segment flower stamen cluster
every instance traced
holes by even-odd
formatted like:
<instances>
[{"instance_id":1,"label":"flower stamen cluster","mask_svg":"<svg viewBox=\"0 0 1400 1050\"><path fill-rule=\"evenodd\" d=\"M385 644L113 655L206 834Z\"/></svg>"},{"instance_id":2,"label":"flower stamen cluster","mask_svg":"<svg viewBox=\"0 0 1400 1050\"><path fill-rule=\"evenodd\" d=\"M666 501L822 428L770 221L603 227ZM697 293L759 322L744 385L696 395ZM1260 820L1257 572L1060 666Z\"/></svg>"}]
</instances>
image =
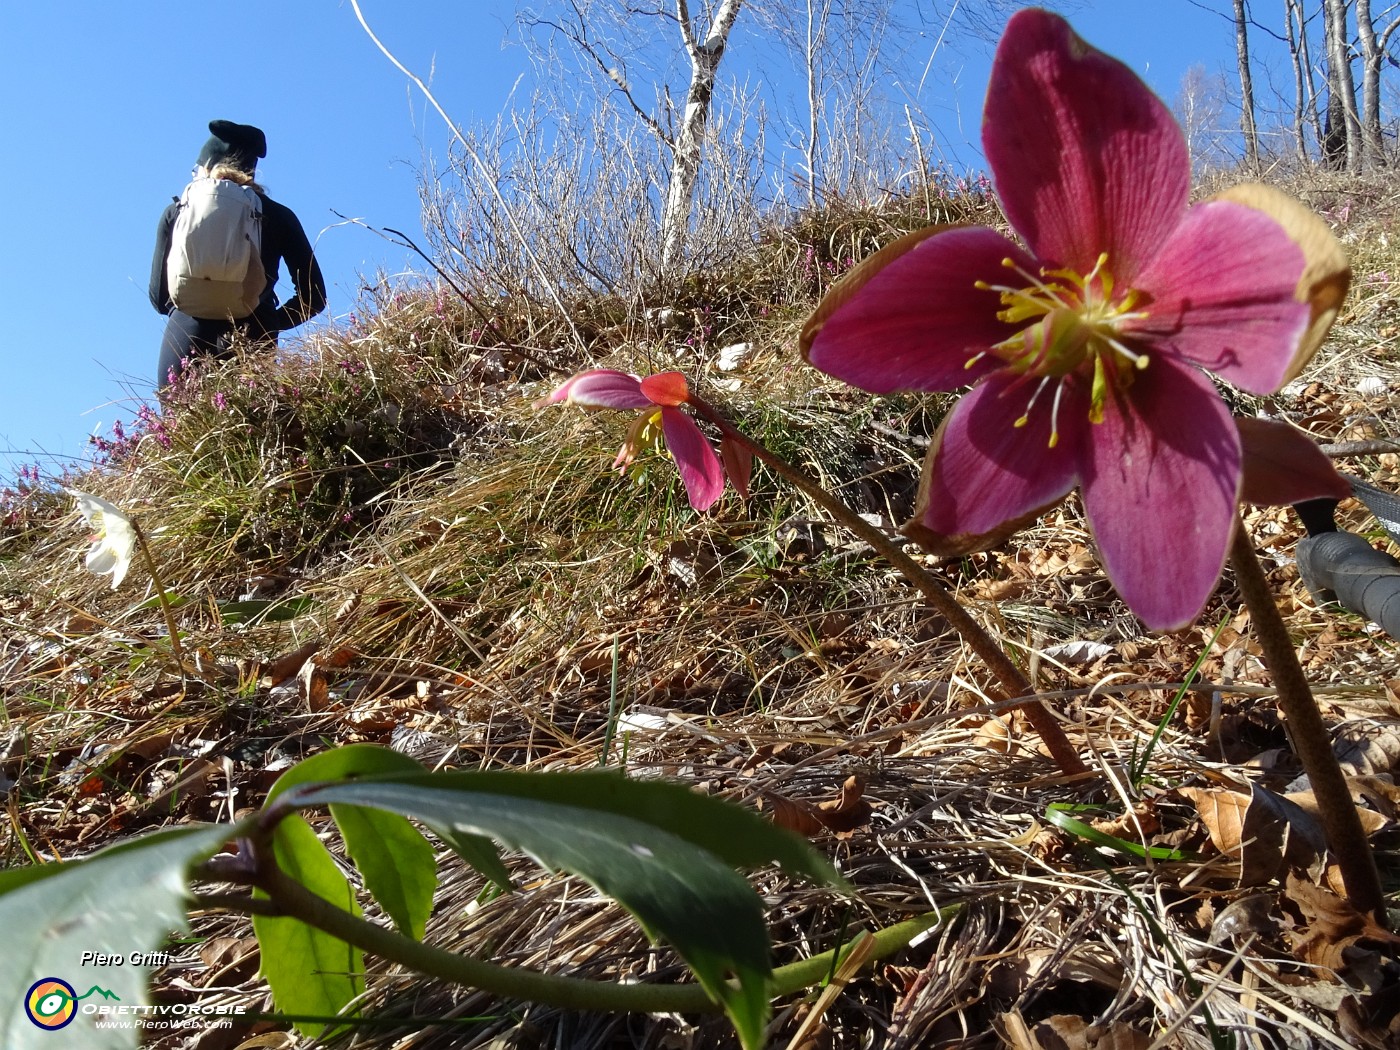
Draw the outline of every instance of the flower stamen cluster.
<instances>
[{"instance_id":1,"label":"flower stamen cluster","mask_svg":"<svg viewBox=\"0 0 1400 1050\"><path fill-rule=\"evenodd\" d=\"M1033 320L1016 334L967 360L965 368L973 368L988 352L1002 359L1010 371L1026 378L1039 378L1022 415L1012 422L1016 428L1025 427L1040 396L1052 382L1055 386L1048 446L1054 449L1059 441L1058 413L1067 376L1086 375L1090 383L1089 421L1094 424L1103 423L1105 403L1111 391L1123 391L1132 381L1133 371L1147 368L1149 356L1130 347L1125 327L1150 315L1137 308L1143 294L1134 287L1115 299L1113 275L1107 266L1109 253L1103 251L1086 275L1067 268L1041 268L1037 276L1009 257L1001 262L1026 282L1023 287L974 281L976 290L998 292L1003 309L996 313L997 320L1016 325Z\"/></svg>"}]
</instances>

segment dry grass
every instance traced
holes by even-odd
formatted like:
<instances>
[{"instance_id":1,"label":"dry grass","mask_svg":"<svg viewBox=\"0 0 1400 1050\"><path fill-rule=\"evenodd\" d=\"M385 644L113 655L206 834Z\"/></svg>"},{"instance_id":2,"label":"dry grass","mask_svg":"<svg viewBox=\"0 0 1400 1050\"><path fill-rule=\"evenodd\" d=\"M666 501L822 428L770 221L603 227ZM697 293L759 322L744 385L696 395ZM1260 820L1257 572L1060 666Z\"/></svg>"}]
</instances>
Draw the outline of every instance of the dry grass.
<instances>
[{"instance_id":1,"label":"dry grass","mask_svg":"<svg viewBox=\"0 0 1400 1050\"><path fill-rule=\"evenodd\" d=\"M830 278L919 219L927 200L883 216L836 209L769 236L760 255L729 271L702 275L661 303L581 299L569 326L537 304L500 299L479 312L439 292L381 290L355 326L267 361L249 359L200 375L105 452L107 462L70 481L129 508L148 530L201 676L180 679L159 656L163 622L139 570L116 594L80 570L82 531L61 494L31 481L9 495L0 529L0 685L7 710L3 776L13 784L0 852L6 865L78 853L166 821L219 819L258 803L279 769L304 754L357 739L389 743L434 764L550 769L614 762L765 807L833 798L850 775L861 777L872 815L851 833L818 839L861 892L847 902L759 873L779 962L825 949L851 924L879 925L938 904L964 903L960 918L837 997L817 1043L831 1047L1030 1046L1018 1035L1061 1015L1086 1019L1121 1046L1210 1047L1206 1014L1233 1047L1353 1046L1337 1015L1342 996L1395 988L1393 953L1364 938L1321 963L1305 937L1320 928L1278 872L1258 885L1240 885L1240 861L1214 853L1199 814L1178 788L1252 781L1279 788L1296 772L1229 575L1196 628L1174 636L1146 636L1103 579L1073 500L1002 550L935 567L1029 669L1101 778L1064 784L1020 722L986 705L981 668L900 579L785 487L760 473L749 504L727 497L710 517L692 514L663 462L634 485L605 470L627 423L616 416L532 411L528 403L582 359L645 371L680 366L747 428L887 524L907 513L924 441L945 406L939 399L857 397L794 361L794 331ZM1355 259L1355 290L1334 337L1302 381L1258 406L1289 415L1324 440L1396 436L1400 255L1390 242L1397 197L1381 184L1311 180L1291 186L1331 220ZM584 885L516 862L524 889L493 900L480 877L445 857L434 942L530 966L609 979L679 979L677 961ZM579 1015L505 1002L379 970L369 983L375 1013L481 1020L363 1030L361 1047L730 1046L720 1020ZM1292 631L1341 737L1400 740L1388 679L1397 678L1395 644L1306 596L1288 558L1300 527L1284 510L1251 515ZM245 921L203 914L186 965L156 973L158 994L267 1007ZM1150 861L1095 851L1049 822L1053 803L1094 805L1117 837L1183 849L1194 859ZM1223 621L1225 625L1139 782L1130 776L1182 679ZM1382 454L1347 464L1379 485L1400 489L1400 458ZM783 1047L807 1007L780 1003L771 1045ZM293 676L309 656L330 688L323 698L298 687ZM942 203L949 217L984 217L993 205L977 195ZM1397 888L1392 824L1376 837L1388 888ZM738 370L720 370L717 349L744 340L752 349ZM1057 643L1102 643L1088 663L1053 653ZM1345 507L1348 525L1374 530L1361 508Z\"/></svg>"}]
</instances>

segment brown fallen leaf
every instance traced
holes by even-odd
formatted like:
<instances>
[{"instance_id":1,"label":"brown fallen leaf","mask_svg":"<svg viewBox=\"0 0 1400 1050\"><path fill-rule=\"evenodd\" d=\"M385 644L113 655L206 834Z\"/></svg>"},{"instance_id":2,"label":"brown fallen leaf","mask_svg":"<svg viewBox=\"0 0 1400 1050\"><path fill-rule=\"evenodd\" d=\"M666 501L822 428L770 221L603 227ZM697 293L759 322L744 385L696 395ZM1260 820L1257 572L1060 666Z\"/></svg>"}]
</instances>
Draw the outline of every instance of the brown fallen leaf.
<instances>
[{"instance_id":1,"label":"brown fallen leaf","mask_svg":"<svg viewBox=\"0 0 1400 1050\"><path fill-rule=\"evenodd\" d=\"M1290 875L1286 884L1286 894L1302 915L1304 926L1290 936L1293 954L1302 961L1343 974L1382 954L1393 958L1400 949L1400 937L1379 926L1372 917L1361 912L1347 900L1329 890Z\"/></svg>"},{"instance_id":2,"label":"brown fallen leaf","mask_svg":"<svg viewBox=\"0 0 1400 1050\"><path fill-rule=\"evenodd\" d=\"M1389 777L1375 776L1356 776L1348 778L1353 795L1370 806L1382 816L1390 820L1400 819L1400 788Z\"/></svg>"},{"instance_id":3,"label":"brown fallen leaf","mask_svg":"<svg viewBox=\"0 0 1400 1050\"><path fill-rule=\"evenodd\" d=\"M1235 899L1211 918L1207 943L1216 946L1239 946L1259 937L1271 938L1277 934L1279 923L1273 912L1275 899L1272 893L1258 893Z\"/></svg>"},{"instance_id":4,"label":"brown fallen leaf","mask_svg":"<svg viewBox=\"0 0 1400 1050\"><path fill-rule=\"evenodd\" d=\"M815 805L811 803L768 792L760 801L760 805L768 814L773 823L808 837L813 837L825 830L842 837L849 836L855 829L868 821L871 813L870 804L863 799L864 783L858 776L851 775L843 784L836 798Z\"/></svg>"},{"instance_id":5,"label":"brown fallen leaf","mask_svg":"<svg viewBox=\"0 0 1400 1050\"><path fill-rule=\"evenodd\" d=\"M974 745L1000 753L1010 753L1013 747L1011 728L1013 717L1010 713L988 719L977 731L974 737Z\"/></svg>"},{"instance_id":6,"label":"brown fallen leaf","mask_svg":"<svg viewBox=\"0 0 1400 1050\"><path fill-rule=\"evenodd\" d=\"M1286 862L1315 873L1320 870L1325 851L1325 838L1318 820L1289 798L1252 784L1249 793L1217 788L1181 787L1179 793L1193 802L1215 848L1223 854L1237 856L1240 862L1239 886L1261 885L1276 879Z\"/></svg>"},{"instance_id":7,"label":"brown fallen leaf","mask_svg":"<svg viewBox=\"0 0 1400 1050\"><path fill-rule=\"evenodd\" d=\"M1344 772L1350 775L1363 775L1390 774L1400 767L1400 732L1391 727L1377 729L1374 724L1369 722L1363 725L1344 726L1337 734L1334 743L1334 751Z\"/></svg>"},{"instance_id":8,"label":"brown fallen leaf","mask_svg":"<svg viewBox=\"0 0 1400 1050\"><path fill-rule=\"evenodd\" d=\"M760 809L766 812L771 822L780 827L810 838L820 834L824 829L824 825L818 816L814 806L802 800L794 800L778 794L769 792L760 801Z\"/></svg>"},{"instance_id":9,"label":"brown fallen leaf","mask_svg":"<svg viewBox=\"0 0 1400 1050\"><path fill-rule=\"evenodd\" d=\"M1368 837L1388 825L1390 821L1383 814L1359 805L1356 809L1364 831ZM1314 793L1310 791L1289 792L1283 797L1296 805L1314 818L1318 819L1318 806ZM1358 777L1347 778L1354 793L1364 789L1359 782L1363 779Z\"/></svg>"},{"instance_id":10,"label":"brown fallen leaf","mask_svg":"<svg viewBox=\"0 0 1400 1050\"><path fill-rule=\"evenodd\" d=\"M818 817L827 828L838 834L849 833L870 820L871 806L863 797L865 783L858 775L851 775L844 782L837 798L820 803L817 808Z\"/></svg>"},{"instance_id":11,"label":"brown fallen leaf","mask_svg":"<svg viewBox=\"0 0 1400 1050\"><path fill-rule=\"evenodd\" d=\"M287 681L297 674L307 661L313 657L323 644L320 640L313 640L293 651L275 659L265 667L259 682L266 687L275 686Z\"/></svg>"},{"instance_id":12,"label":"brown fallen leaf","mask_svg":"<svg viewBox=\"0 0 1400 1050\"><path fill-rule=\"evenodd\" d=\"M297 675L299 695L310 713L318 713L326 710L329 705L329 692L327 678L313 657L305 661Z\"/></svg>"},{"instance_id":13,"label":"brown fallen leaf","mask_svg":"<svg viewBox=\"0 0 1400 1050\"><path fill-rule=\"evenodd\" d=\"M1352 1045L1360 1050L1391 1050L1400 1044L1400 985L1391 984L1372 995L1358 997L1348 996L1343 999L1338 1010L1338 1021L1341 1034L1350 1040Z\"/></svg>"},{"instance_id":14,"label":"brown fallen leaf","mask_svg":"<svg viewBox=\"0 0 1400 1050\"><path fill-rule=\"evenodd\" d=\"M1033 589L1034 585L1031 581L1023 579L1006 579L1002 580L979 580L972 585L971 592L974 598L983 601L1005 601L1018 599Z\"/></svg>"},{"instance_id":15,"label":"brown fallen leaf","mask_svg":"<svg viewBox=\"0 0 1400 1050\"><path fill-rule=\"evenodd\" d=\"M1154 808L1150 803L1137 806L1132 812L1111 817L1095 819L1090 822L1094 829L1104 834L1129 841L1142 843L1145 837L1153 835L1160 830L1161 825Z\"/></svg>"},{"instance_id":16,"label":"brown fallen leaf","mask_svg":"<svg viewBox=\"0 0 1400 1050\"><path fill-rule=\"evenodd\" d=\"M222 967L237 962L256 948L256 939L231 936L213 936L199 945L196 952L205 966L212 969Z\"/></svg>"}]
</instances>

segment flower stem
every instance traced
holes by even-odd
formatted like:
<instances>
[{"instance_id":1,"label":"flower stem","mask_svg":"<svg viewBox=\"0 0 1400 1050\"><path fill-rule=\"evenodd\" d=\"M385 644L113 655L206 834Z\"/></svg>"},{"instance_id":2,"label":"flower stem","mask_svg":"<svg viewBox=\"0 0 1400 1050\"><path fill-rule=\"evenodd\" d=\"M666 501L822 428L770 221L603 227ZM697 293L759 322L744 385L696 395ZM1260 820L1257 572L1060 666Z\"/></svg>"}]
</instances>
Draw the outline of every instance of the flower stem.
<instances>
[{"instance_id":1,"label":"flower stem","mask_svg":"<svg viewBox=\"0 0 1400 1050\"><path fill-rule=\"evenodd\" d=\"M882 531L860 517L852 508L786 461L735 428L713 405L691 392L687 403L722 431L726 439L745 450L819 504L899 570L950 624L988 667L1006 692L1004 696L992 696L993 701L1028 696L1017 708L1025 714L1065 776L1085 775L1087 769L1067 738L1057 719L1041 701L1028 695L1034 692L1028 680L997 642L931 573L907 554Z\"/></svg>"},{"instance_id":2,"label":"flower stem","mask_svg":"<svg viewBox=\"0 0 1400 1050\"><path fill-rule=\"evenodd\" d=\"M187 673L184 655L178 632L163 580L160 575L145 535L138 522L133 517L129 519L145 564L153 583L158 601L166 623L171 652L182 674Z\"/></svg>"},{"instance_id":3,"label":"flower stem","mask_svg":"<svg viewBox=\"0 0 1400 1050\"><path fill-rule=\"evenodd\" d=\"M1349 902L1388 929L1383 892L1375 860L1322 717L1305 676L1244 523L1237 521L1230 558L1266 663L1273 678L1291 742L1308 777L1328 846L1338 864Z\"/></svg>"},{"instance_id":4,"label":"flower stem","mask_svg":"<svg viewBox=\"0 0 1400 1050\"><path fill-rule=\"evenodd\" d=\"M722 1008L697 984L623 984L554 975L494 964L425 944L350 913L315 894L278 869L260 873L259 880L271 901L220 894L195 899L194 903L252 914L272 915L296 919L373 954L416 971L493 994L567 1009L624 1012L719 1012ZM836 949L774 969L771 995L786 996L824 980L839 965L854 944L854 935ZM871 961L887 957L907 946L915 937L954 916L960 908L955 905L909 919L876 932Z\"/></svg>"}]
</instances>

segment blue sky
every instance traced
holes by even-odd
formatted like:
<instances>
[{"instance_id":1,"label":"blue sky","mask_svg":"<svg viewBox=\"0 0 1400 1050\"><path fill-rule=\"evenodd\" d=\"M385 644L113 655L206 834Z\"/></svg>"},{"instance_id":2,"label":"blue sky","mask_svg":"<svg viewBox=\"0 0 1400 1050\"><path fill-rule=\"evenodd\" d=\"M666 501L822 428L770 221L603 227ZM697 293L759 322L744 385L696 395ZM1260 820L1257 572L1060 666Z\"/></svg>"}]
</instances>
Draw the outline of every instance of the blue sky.
<instances>
[{"instance_id":1,"label":"blue sky","mask_svg":"<svg viewBox=\"0 0 1400 1050\"><path fill-rule=\"evenodd\" d=\"M266 130L270 149L258 172L271 195L296 210L313 241L330 289L330 323L354 310L362 275L404 275L423 268L408 254L360 227L342 224L334 212L380 226L420 233L415 170L427 153L443 154L449 137L441 121L374 47L344 0L240 0L234 5L171 0L49 0L45 3L0 0L0 38L6 41L6 61L0 64L0 124L7 142L0 177L7 227L0 265L0 488L11 481L19 464L34 463L50 478L86 454L86 436L131 418L151 390L163 319L150 308L146 292L155 223L164 206L183 186L213 117L251 123ZM494 118L529 67L524 53L508 42L515 0L361 0L372 28L403 63L431 82L438 100L465 126ZM1087 0L1073 20L1081 36L1132 65L1170 103L1189 65L1233 71L1229 25L1187 0ZM942 137L972 162L988 55L969 45L940 50L930 68L925 104ZM742 65L742 39L738 37L725 64Z\"/></svg>"}]
</instances>

